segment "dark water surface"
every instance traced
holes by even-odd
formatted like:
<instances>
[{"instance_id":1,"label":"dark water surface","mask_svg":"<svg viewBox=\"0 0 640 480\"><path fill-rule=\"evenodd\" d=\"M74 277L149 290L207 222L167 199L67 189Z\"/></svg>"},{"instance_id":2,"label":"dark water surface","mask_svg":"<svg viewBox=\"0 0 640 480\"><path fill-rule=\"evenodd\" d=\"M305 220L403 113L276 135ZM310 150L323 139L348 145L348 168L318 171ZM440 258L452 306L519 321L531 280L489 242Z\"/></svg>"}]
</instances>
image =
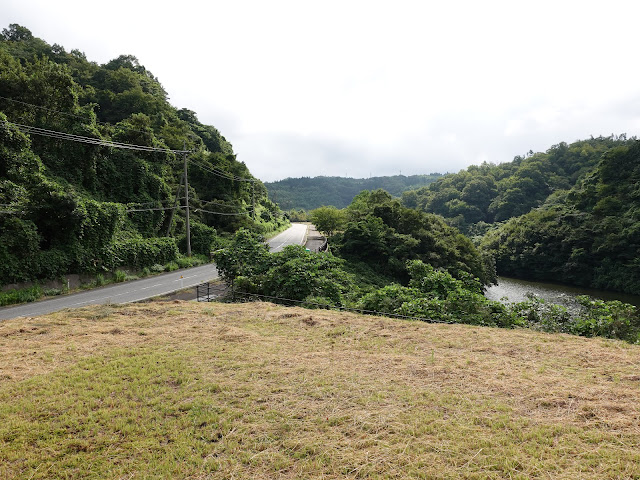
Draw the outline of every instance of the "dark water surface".
<instances>
[{"instance_id":1,"label":"dark water surface","mask_svg":"<svg viewBox=\"0 0 640 480\"><path fill-rule=\"evenodd\" d=\"M640 295L636 295L613 292L551 283L535 282L517 279L503 277L499 277L499 284L488 288L485 293L486 297L492 300L500 301L503 297L507 297L509 302L520 302L526 300L526 294L529 292L547 301L567 306L573 305L575 301L575 297L579 295L586 295L604 300L618 300L640 307Z\"/></svg>"}]
</instances>

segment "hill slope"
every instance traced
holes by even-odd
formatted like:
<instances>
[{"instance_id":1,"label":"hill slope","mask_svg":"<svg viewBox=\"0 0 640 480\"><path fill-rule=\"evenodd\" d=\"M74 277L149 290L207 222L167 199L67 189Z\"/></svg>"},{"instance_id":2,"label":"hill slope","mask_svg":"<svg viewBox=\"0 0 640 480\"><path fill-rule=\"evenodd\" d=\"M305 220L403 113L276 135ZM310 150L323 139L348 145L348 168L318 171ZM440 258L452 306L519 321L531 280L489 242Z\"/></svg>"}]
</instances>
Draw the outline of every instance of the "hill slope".
<instances>
[{"instance_id":1,"label":"hill slope","mask_svg":"<svg viewBox=\"0 0 640 480\"><path fill-rule=\"evenodd\" d=\"M258 304L196 304L190 301L82 309L0 324L0 474L1 478L122 477L199 478L462 478L607 479L640 477L638 414L640 395L637 367L640 347L617 341L457 325L438 325Z\"/></svg>"},{"instance_id":2,"label":"hill slope","mask_svg":"<svg viewBox=\"0 0 640 480\"><path fill-rule=\"evenodd\" d=\"M132 55L122 55L102 66L90 61L78 49L67 52L57 44L51 45L35 37L25 28L14 24L3 30L0 38L0 284L57 277L69 273L100 272L122 266L141 268L176 260L179 248L185 252L184 188L181 190L185 151L189 152L189 193L194 253L208 254L216 233L229 232L245 227L264 232L279 227L282 221L276 206L268 200L264 185L252 176L244 164L236 160L231 144L214 127L201 124L193 111L172 106L159 80Z\"/></svg>"},{"instance_id":3,"label":"hill slope","mask_svg":"<svg viewBox=\"0 0 640 480\"><path fill-rule=\"evenodd\" d=\"M640 140L626 145L620 146L605 153L595 168L581 181L568 192L559 192L549 197L543 205L525 215L512 219L488 232L483 240L483 246L496 257L498 270L503 274L544 280L551 280L605 289L636 293L640 288L640 164Z\"/></svg>"},{"instance_id":4,"label":"hill slope","mask_svg":"<svg viewBox=\"0 0 640 480\"><path fill-rule=\"evenodd\" d=\"M418 175L408 176L400 175L359 179L339 177L289 178L275 182L265 183L271 200L278 203L282 209L298 209L311 210L324 205L339 208L343 208L350 204L354 197L363 190L370 190L383 189L395 196L400 196L404 191L415 189L429 184L439 178L441 174L433 173L428 175Z\"/></svg>"},{"instance_id":5,"label":"hill slope","mask_svg":"<svg viewBox=\"0 0 640 480\"><path fill-rule=\"evenodd\" d=\"M582 178L595 168L604 153L617 147L632 145L636 140L623 135L593 138L568 144L564 142L552 146L545 152L529 153L525 156L516 156L512 161L499 164L473 165L455 174L447 175L426 187L404 193L403 198L406 205L441 215L450 223L466 231L473 231L478 224L501 222L527 213L540 205L554 192L570 189Z\"/></svg>"}]
</instances>

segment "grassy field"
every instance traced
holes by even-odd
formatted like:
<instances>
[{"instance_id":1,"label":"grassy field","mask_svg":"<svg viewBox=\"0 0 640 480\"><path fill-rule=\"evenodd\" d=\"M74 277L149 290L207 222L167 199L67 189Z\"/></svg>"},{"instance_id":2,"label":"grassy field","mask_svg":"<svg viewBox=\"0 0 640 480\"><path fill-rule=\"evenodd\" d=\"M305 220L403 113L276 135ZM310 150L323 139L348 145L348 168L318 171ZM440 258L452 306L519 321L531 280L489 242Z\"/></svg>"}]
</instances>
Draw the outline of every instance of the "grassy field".
<instances>
[{"instance_id":1,"label":"grassy field","mask_svg":"<svg viewBox=\"0 0 640 480\"><path fill-rule=\"evenodd\" d=\"M105 478L130 479L165 478L214 479L307 478L640 479L640 347L616 341L456 325L438 325L259 304L203 304L176 301L83 309L0 323L0 479Z\"/></svg>"}]
</instances>

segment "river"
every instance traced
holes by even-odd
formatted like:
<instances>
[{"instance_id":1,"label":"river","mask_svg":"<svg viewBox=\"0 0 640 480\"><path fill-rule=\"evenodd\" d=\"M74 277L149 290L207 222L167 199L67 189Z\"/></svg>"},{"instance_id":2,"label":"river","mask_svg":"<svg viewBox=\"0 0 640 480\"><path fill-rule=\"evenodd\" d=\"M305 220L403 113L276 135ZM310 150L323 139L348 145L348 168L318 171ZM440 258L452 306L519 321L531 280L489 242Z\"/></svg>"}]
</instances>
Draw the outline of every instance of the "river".
<instances>
[{"instance_id":1,"label":"river","mask_svg":"<svg viewBox=\"0 0 640 480\"><path fill-rule=\"evenodd\" d=\"M500 301L503 297L507 297L509 302L520 302L526 300L526 294L529 292L547 301L569 307L575 305L575 297L579 295L586 295L604 300L618 300L640 307L640 295L636 295L571 286L559 284L536 282L503 277L498 277L499 284L486 289L485 296L491 300Z\"/></svg>"}]
</instances>

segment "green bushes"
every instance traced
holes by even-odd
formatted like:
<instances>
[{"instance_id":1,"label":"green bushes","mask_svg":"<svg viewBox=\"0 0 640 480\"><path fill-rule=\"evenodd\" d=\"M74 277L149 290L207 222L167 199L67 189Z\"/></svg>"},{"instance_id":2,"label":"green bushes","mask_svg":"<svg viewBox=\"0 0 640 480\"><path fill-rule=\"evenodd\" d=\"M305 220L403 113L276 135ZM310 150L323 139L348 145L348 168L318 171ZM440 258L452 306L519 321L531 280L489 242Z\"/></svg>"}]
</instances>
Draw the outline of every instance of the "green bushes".
<instances>
[{"instance_id":1,"label":"green bushes","mask_svg":"<svg viewBox=\"0 0 640 480\"><path fill-rule=\"evenodd\" d=\"M503 305L489 300L482 294L482 286L479 281L465 272L460 272L462 279L455 278L445 270L437 269L419 260L407 262L407 269L410 273L411 279L408 287L395 284L389 285L369 293L359 300L357 306L361 309L396 315L421 318L443 322L510 327L523 324Z\"/></svg>"},{"instance_id":2,"label":"green bushes","mask_svg":"<svg viewBox=\"0 0 640 480\"><path fill-rule=\"evenodd\" d=\"M156 264L166 264L177 259L178 255L178 248L175 239L164 237L158 238L135 238L118 241L103 250L103 256L105 263L111 270L119 266L128 266L137 269L141 269L145 267L151 267Z\"/></svg>"},{"instance_id":3,"label":"green bushes","mask_svg":"<svg viewBox=\"0 0 640 480\"><path fill-rule=\"evenodd\" d=\"M202 265L208 263L208 257L203 255L195 255L191 257L182 256L177 259L176 262L179 268L188 268L197 266Z\"/></svg>"},{"instance_id":4,"label":"green bushes","mask_svg":"<svg viewBox=\"0 0 640 480\"><path fill-rule=\"evenodd\" d=\"M4 292L0 292L0 306L3 306L21 303L30 302L37 300L43 296L43 291L39 285L35 285L25 289L17 289Z\"/></svg>"},{"instance_id":5,"label":"green bushes","mask_svg":"<svg viewBox=\"0 0 640 480\"><path fill-rule=\"evenodd\" d=\"M352 277L342 269L343 261L329 254L317 254L306 251L304 247L297 245L291 245L276 253L269 253L262 237L246 230L240 230L227 247L216 252L214 256L219 273L228 283L244 292L299 301L311 298L336 306L345 304L345 294L354 288Z\"/></svg>"},{"instance_id":6,"label":"green bushes","mask_svg":"<svg viewBox=\"0 0 640 480\"><path fill-rule=\"evenodd\" d=\"M598 336L623 340L633 343L640 343L640 316L635 306L618 301L605 301L584 296L577 296L578 308L570 310L563 306L547 302L535 296L531 296L525 301L507 305L508 313L521 325L538 330L553 333L565 333L588 337Z\"/></svg>"},{"instance_id":7,"label":"green bushes","mask_svg":"<svg viewBox=\"0 0 640 480\"><path fill-rule=\"evenodd\" d=\"M584 296L579 296L578 301L583 308L573 321L570 329L571 333L583 336L602 336L608 338L616 338L625 340L635 343L640 343L640 316L638 310L635 306L618 301L603 301Z\"/></svg>"},{"instance_id":8,"label":"green bushes","mask_svg":"<svg viewBox=\"0 0 640 480\"><path fill-rule=\"evenodd\" d=\"M201 223L195 222L190 225L190 236L191 252L194 254L199 254L209 256L216 238L216 230L213 228ZM180 237L178 244L179 249L182 253L186 253L187 249L186 234Z\"/></svg>"},{"instance_id":9,"label":"green bushes","mask_svg":"<svg viewBox=\"0 0 640 480\"><path fill-rule=\"evenodd\" d=\"M121 270L116 270L114 273L113 279L115 283L119 283L124 282L127 278L127 273Z\"/></svg>"}]
</instances>

